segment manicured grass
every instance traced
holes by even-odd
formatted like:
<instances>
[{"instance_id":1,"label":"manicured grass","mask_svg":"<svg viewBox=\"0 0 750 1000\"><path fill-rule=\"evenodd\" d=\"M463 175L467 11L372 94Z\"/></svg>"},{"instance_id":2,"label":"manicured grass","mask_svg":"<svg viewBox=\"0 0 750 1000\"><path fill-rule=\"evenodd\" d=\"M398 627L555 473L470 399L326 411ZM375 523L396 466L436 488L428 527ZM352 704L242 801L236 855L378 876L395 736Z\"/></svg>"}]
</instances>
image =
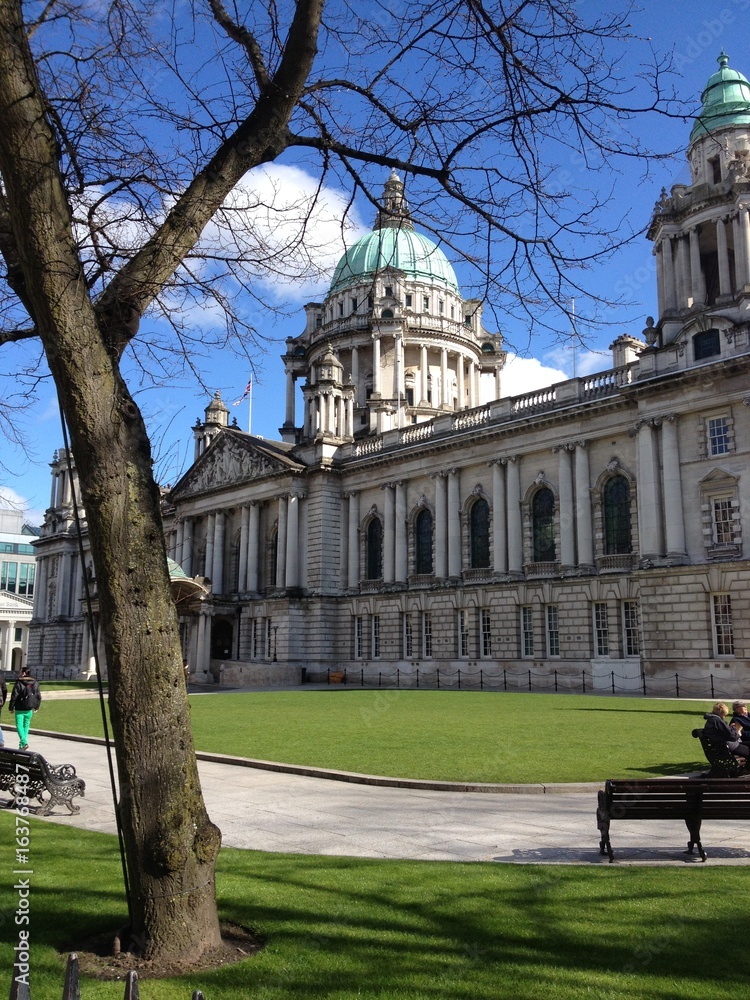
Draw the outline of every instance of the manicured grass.
<instances>
[{"instance_id":1,"label":"manicured grass","mask_svg":"<svg viewBox=\"0 0 750 1000\"><path fill-rule=\"evenodd\" d=\"M204 989L207 1000L342 1000L357 997L373 1000L599 1000L690 1000L707 995L717 1000L736 1000L746 989L746 964L737 935L726 930L736 924L738 869L690 863L683 868L597 866L593 867L393 862L224 850L219 857L218 890L222 918L256 929L268 941L264 951L236 966L186 977L140 984L141 1000L188 1000L194 988ZM125 910L115 838L32 820L30 857L33 870L30 903L32 997L58 998L62 993L63 954L89 937L124 924ZM7 995L16 929L13 925L13 815L0 815L0 854L6 919L0 947L0 995ZM123 1000L123 983L83 982L84 1000Z\"/></svg>"},{"instance_id":2,"label":"manicured grass","mask_svg":"<svg viewBox=\"0 0 750 1000\"><path fill-rule=\"evenodd\" d=\"M193 728L197 749L243 756L389 776L487 782L548 782L598 781L611 777L653 776L697 771L707 766L690 730L703 724L702 714L711 706L703 702L658 701L584 696L477 692L326 690L261 693L221 693L191 697ZM32 724L42 729L102 735L100 712L97 700L46 702Z\"/></svg>"}]
</instances>

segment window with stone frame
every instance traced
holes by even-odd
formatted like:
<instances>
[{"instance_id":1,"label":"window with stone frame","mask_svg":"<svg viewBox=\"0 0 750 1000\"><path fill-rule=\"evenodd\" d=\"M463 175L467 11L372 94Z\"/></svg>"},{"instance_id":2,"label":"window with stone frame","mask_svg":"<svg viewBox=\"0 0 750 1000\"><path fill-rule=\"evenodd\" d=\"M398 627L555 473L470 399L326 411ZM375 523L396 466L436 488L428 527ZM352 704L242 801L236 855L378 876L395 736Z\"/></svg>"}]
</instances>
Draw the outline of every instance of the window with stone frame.
<instances>
[{"instance_id":1,"label":"window with stone frame","mask_svg":"<svg viewBox=\"0 0 750 1000\"><path fill-rule=\"evenodd\" d=\"M383 530L382 523L377 516L371 518L366 529L366 580L380 580L383 576Z\"/></svg>"},{"instance_id":2,"label":"window with stone frame","mask_svg":"<svg viewBox=\"0 0 750 1000\"><path fill-rule=\"evenodd\" d=\"M470 643L469 618L469 611L465 609L460 609L457 613L457 655L462 658L468 658L470 654L469 641Z\"/></svg>"},{"instance_id":3,"label":"window with stone frame","mask_svg":"<svg viewBox=\"0 0 750 1000\"><path fill-rule=\"evenodd\" d=\"M707 456L710 457L728 454L733 450L733 436L729 418L725 415L707 417L706 424L706 444Z\"/></svg>"},{"instance_id":4,"label":"window with stone frame","mask_svg":"<svg viewBox=\"0 0 750 1000\"><path fill-rule=\"evenodd\" d=\"M352 616L353 640L353 659L364 659L364 618L361 614Z\"/></svg>"},{"instance_id":5,"label":"window with stone frame","mask_svg":"<svg viewBox=\"0 0 750 1000\"><path fill-rule=\"evenodd\" d=\"M482 608L480 611L480 648L482 658L488 658L492 657L492 632L491 613L489 608Z\"/></svg>"},{"instance_id":6,"label":"window with stone frame","mask_svg":"<svg viewBox=\"0 0 750 1000\"><path fill-rule=\"evenodd\" d=\"M715 469L700 482L700 506L704 546L707 559L712 561L732 559L741 557L742 549L739 491L738 479L722 469Z\"/></svg>"},{"instance_id":7,"label":"window with stone frame","mask_svg":"<svg viewBox=\"0 0 750 1000\"><path fill-rule=\"evenodd\" d=\"M555 506L554 495L551 489L545 486L537 490L531 501L533 562L554 562L556 558L555 537Z\"/></svg>"},{"instance_id":8,"label":"window with stone frame","mask_svg":"<svg viewBox=\"0 0 750 1000\"><path fill-rule=\"evenodd\" d=\"M525 658L529 658L534 656L533 610L530 605L520 607L520 614L521 636L521 655Z\"/></svg>"},{"instance_id":9,"label":"window with stone frame","mask_svg":"<svg viewBox=\"0 0 750 1000\"><path fill-rule=\"evenodd\" d=\"M470 568L488 568L490 564L490 543L489 506L485 498L479 497L472 504L469 516L470 538Z\"/></svg>"},{"instance_id":10,"label":"window with stone frame","mask_svg":"<svg viewBox=\"0 0 750 1000\"><path fill-rule=\"evenodd\" d=\"M627 554L632 553L631 506L631 498L630 483L624 475L614 475L605 483L602 493L602 502L604 529L604 551L606 555Z\"/></svg>"},{"instance_id":11,"label":"window with stone frame","mask_svg":"<svg viewBox=\"0 0 750 1000\"><path fill-rule=\"evenodd\" d=\"M380 615L375 614L371 616L371 654L373 659L379 659L381 655L381 638Z\"/></svg>"},{"instance_id":12,"label":"window with stone frame","mask_svg":"<svg viewBox=\"0 0 750 1000\"><path fill-rule=\"evenodd\" d=\"M622 606L623 624L623 641L624 653L625 657L639 656L641 647L640 632L640 610L638 601L624 601Z\"/></svg>"},{"instance_id":13,"label":"window with stone frame","mask_svg":"<svg viewBox=\"0 0 750 1000\"><path fill-rule=\"evenodd\" d=\"M610 652L609 641L608 605L604 602L596 602L594 605L594 622L595 654L598 657L608 657Z\"/></svg>"},{"instance_id":14,"label":"window with stone frame","mask_svg":"<svg viewBox=\"0 0 750 1000\"><path fill-rule=\"evenodd\" d=\"M422 639L422 656L425 658L432 658L433 654L432 616L431 612L426 611L421 613Z\"/></svg>"},{"instance_id":15,"label":"window with stone frame","mask_svg":"<svg viewBox=\"0 0 750 1000\"><path fill-rule=\"evenodd\" d=\"M546 635L547 657L552 658L558 658L560 654L559 612L558 605L546 605Z\"/></svg>"},{"instance_id":16,"label":"window with stone frame","mask_svg":"<svg viewBox=\"0 0 750 1000\"><path fill-rule=\"evenodd\" d=\"M414 528L415 536L415 574L420 575L428 575L433 573L433 519L431 510L424 508L417 515Z\"/></svg>"},{"instance_id":17,"label":"window with stone frame","mask_svg":"<svg viewBox=\"0 0 750 1000\"><path fill-rule=\"evenodd\" d=\"M721 351L720 340L720 331L717 329L710 329L693 335L693 346L694 360L697 361L720 355Z\"/></svg>"},{"instance_id":18,"label":"window with stone frame","mask_svg":"<svg viewBox=\"0 0 750 1000\"><path fill-rule=\"evenodd\" d=\"M405 611L402 615L402 654L404 659L410 659L414 657L414 651L413 630L411 614Z\"/></svg>"},{"instance_id":19,"label":"window with stone frame","mask_svg":"<svg viewBox=\"0 0 750 1000\"><path fill-rule=\"evenodd\" d=\"M714 639L714 648L716 657L734 656L734 644L731 599L730 594L726 593L712 594L712 612Z\"/></svg>"}]
</instances>

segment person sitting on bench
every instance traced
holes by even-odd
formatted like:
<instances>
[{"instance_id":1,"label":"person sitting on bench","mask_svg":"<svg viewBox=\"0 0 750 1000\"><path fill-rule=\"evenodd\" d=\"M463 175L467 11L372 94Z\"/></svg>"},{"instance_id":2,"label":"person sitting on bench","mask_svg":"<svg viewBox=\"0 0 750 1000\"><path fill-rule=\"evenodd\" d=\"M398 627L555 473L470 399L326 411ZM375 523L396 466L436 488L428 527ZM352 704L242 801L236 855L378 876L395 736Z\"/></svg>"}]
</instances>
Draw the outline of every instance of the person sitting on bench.
<instances>
[{"instance_id":1,"label":"person sitting on bench","mask_svg":"<svg viewBox=\"0 0 750 1000\"><path fill-rule=\"evenodd\" d=\"M715 746L724 747L735 756L747 759L750 755L750 747L741 741L737 729L727 724L726 719L729 713L728 707L723 702L717 702L710 713L704 715L705 721L704 731L707 741Z\"/></svg>"},{"instance_id":2,"label":"person sitting on bench","mask_svg":"<svg viewBox=\"0 0 750 1000\"><path fill-rule=\"evenodd\" d=\"M729 724L737 731L743 743L750 743L750 715L748 715L747 702L743 700L737 700L732 703L732 710L733 714Z\"/></svg>"}]
</instances>

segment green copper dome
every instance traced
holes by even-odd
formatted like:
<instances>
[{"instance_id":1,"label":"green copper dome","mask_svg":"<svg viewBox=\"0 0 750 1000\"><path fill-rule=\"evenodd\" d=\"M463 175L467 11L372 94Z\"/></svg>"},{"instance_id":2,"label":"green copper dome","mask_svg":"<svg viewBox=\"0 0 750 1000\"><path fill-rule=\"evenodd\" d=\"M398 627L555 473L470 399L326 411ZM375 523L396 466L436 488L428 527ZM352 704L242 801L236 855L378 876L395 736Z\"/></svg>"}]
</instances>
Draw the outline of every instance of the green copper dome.
<instances>
[{"instance_id":1,"label":"green copper dome","mask_svg":"<svg viewBox=\"0 0 750 1000\"><path fill-rule=\"evenodd\" d=\"M720 69L711 76L702 94L702 109L691 131L690 141L717 130L734 126L750 126L750 84L744 75L728 67L728 57L723 51L718 58Z\"/></svg>"},{"instance_id":2,"label":"green copper dome","mask_svg":"<svg viewBox=\"0 0 750 1000\"><path fill-rule=\"evenodd\" d=\"M373 231L358 239L339 261L334 273L329 293L334 293L370 277L390 266L405 273L407 280L414 279L436 283L458 292L458 282L452 266L443 252L432 240L414 230L404 196L403 183L393 171L385 186L382 209L378 214Z\"/></svg>"}]
</instances>

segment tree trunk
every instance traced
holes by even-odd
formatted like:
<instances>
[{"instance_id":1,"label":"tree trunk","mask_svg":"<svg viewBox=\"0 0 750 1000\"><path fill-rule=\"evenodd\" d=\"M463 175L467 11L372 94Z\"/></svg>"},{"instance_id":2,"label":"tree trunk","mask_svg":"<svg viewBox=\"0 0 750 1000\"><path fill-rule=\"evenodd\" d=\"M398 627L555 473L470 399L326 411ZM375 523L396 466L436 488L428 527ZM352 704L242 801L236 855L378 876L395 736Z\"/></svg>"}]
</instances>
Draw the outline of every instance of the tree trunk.
<instances>
[{"instance_id":1,"label":"tree trunk","mask_svg":"<svg viewBox=\"0 0 750 1000\"><path fill-rule=\"evenodd\" d=\"M101 321L93 307L74 239L70 212L58 166L58 152L25 34L19 0L0 0L0 121L3 131L0 155L6 205L21 266L22 287L13 286L28 309L44 347L71 434L83 496L97 580L100 613L110 681L110 707L120 775L123 825L131 889L132 932L139 948L148 958L191 959L220 943L214 875L221 834L207 816L200 787L192 739L176 612L170 589L157 489L153 479L150 445L140 413L119 373L117 316Z\"/></svg>"}]
</instances>

